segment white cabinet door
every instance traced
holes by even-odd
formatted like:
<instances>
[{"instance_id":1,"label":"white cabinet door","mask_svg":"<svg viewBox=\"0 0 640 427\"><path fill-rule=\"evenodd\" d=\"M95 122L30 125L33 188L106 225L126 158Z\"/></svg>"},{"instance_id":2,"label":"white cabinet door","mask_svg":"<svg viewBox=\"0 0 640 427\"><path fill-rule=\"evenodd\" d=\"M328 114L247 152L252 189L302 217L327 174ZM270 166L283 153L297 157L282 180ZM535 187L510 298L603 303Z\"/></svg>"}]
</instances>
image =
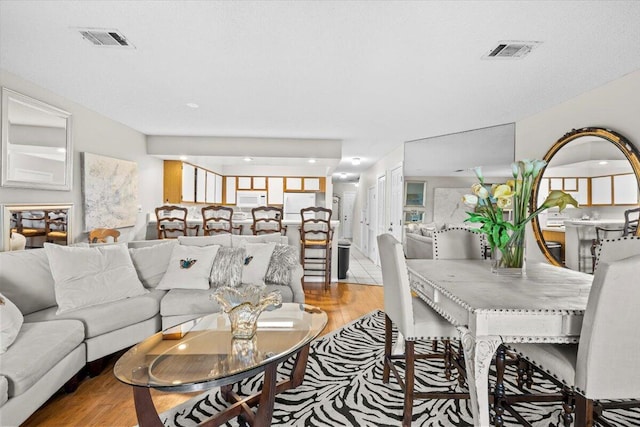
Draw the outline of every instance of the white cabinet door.
<instances>
[{"instance_id":1,"label":"white cabinet door","mask_svg":"<svg viewBox=\"0 0 640 427\"><path fill-rule=\"evenodd\" d=\"M540 181L539 191L538 192L537 207L541 206L544 202L549 194L549 179L547 178L542 178Z\"/></svg>"},{"instance_id":2,"label":"white cabinet door","mask_svg":"<svg viewBox=\"0 0 640 427\"><path fill-rule=\"evenodd\" d=\"M236 177L227 176L225 180L226 180L226 187L225 204L235 204L236 202Z\"/></svg>"},{"instance_id":3,"label":"white cabinet door","mask_svg":"<svg viewBox=\"0 0 640 427\"><path fill-rule=\"evenodd\" d=\"M195 202L195 167L189 164L183 162L182 169L182 202Z\"/></svg>"},{"instance_id":4,"label":"white cabinet door","mask_svg":"<svg viewBox=\"0 0 640 427\"><path fill-rule=\"evenodd\" d=\"M577 193L573 196L580 205L586 205L588 202L588 178L578 178L578 189Z\"/></svg>"},{"instance_id":5,"label":"white cabinet door","mask_svg":"<svg viewBox=\"0 0 640 427\"><path fill-rule=\"evenodd\" d=\"M200 168L196 168L196 203L205 203L206 185L206 171Z\"/></svg>"},{"instance_id":6,"label":"white cabinet door","mask_svg":"<svg viewBox=\"0 0 640 427\"><path fill-rule=\"evenodd\" d=\"M320 189L320 179L318 178L304 178L303 181L303 187L305 191L319 191Z\"/></svg>"},{"instance_id":7,"label":"white cabinet door","mask_svg":"<svg viewBox=\"0 0 640 427\"><path fill-rule=\"evenodd\" d=\"M613 176L614 190L614 198L613 203L619 205L632 205L638 204L638 185L634 174L625 174L623 175L617 175Z\"/></svg>"},{"instance_id":8,"label":"white cabinet door","mask_svg":"<svg viewBox=\"0 0 640 427\"><path fill-rule=\"evenodd\" d=\"M252 181L251 177L239 177L238 176L237 189L242 190L249 190L251 189Z\"/></svg>"},{"instance_id":9,"label":"white cabinet door","mask_svg":"<svg viewBox=\"0 0 640 427\"><path fill-rule=\"evenodd\" d=\"M285 186L287 191L296 190L302 190L302 180L301 178L293 177L286 177L286 184Z\"/></svg>"},{"instance_id":10,"label":"white cabinet door","mask_svg":"<svg viewBox=\"0 0 640 427\"><path fill-rule=\"evenodd\" d=\"M218 204L222 204L223 184L223 177L220 175L214 174L215 184L215 196L213 202Z\"/></svg>"},{"instance_id":11,"label":"white cabinet door","mask_svg":"<svg viewBox=\"0 0 640 427\"><path fill-rule=\"evenodd\" d=\"M612 176L604 176L602 177L595 177L591 178L591 205L612 205Z\"/></svg>"},{"instance_id":12,"label":"white cabinet door","mask_svg":"<svg viewBox=\"0 0 640 427\"><path fill-rule=\"evenodd\" d=\"M284 200L284 179L281 177L268 177L268 205L277 204L283 204Z\"/></svg>"},{"instance_id":13,"label":"white cabinet door","mask_svg":"<svg viewBox=\"0 0 640 427\"><path fill-rule=\"evenodd\" d=\"M205 203L216 203L216 198L218 194L216 186L216 179L219 176L211 172L207 171L206 176L206 194Z\"/></svg>"},{"instance_id":14,"label":"white cabinet door","mask_svg":"<svg viewBox=\"0 0 640 427\"><path fill-rule=\"evenodd\" d=\"M254 190L266 190L267 188L267 181L266 177L253 177L252 184L253 191Z\"/></svg>"},{"instance_id":15,"label":"white cabinet door","mask_svg":"<svg viewBox=\"0 0 640 427\"><path fill-rule=\"evenodd\" d=\"M550 190L562 190L563 188L563 178L551 178L550 181Z\"/></svg>"}]
</instances>

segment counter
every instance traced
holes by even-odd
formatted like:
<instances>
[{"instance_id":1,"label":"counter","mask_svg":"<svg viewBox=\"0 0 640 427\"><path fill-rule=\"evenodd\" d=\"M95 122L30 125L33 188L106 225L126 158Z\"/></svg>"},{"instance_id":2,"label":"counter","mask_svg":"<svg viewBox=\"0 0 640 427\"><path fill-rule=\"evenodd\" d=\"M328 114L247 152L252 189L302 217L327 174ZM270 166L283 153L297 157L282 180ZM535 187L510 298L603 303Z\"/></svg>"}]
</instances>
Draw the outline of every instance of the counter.
<instances>
[{"instance_id":1,"label":"counter","mask_svg":"<svg viewBox=\"0 0 640 427\"><path fill-rule=\"evenodd\" d=\"M565 251L565 264L568 268L589 273L593 272L593 262L591 250L593 242L596 238L596 227L609 228L617 228L622 229L625 220L613 219L587 220L576 219L564 221L565 231L565 240L566 244Z\"/></svg>"},{"instance_id":2,"label":"counter","mask_svg":"<svg viewBox=\"0 0 640 427\"><path fill-rule=\"evenodd\" d=\"M297 248L299 252L300 246L300 232L301 220L285 220L282 221L289 244ZM330 223L334 231L334 237L332 243L332 255L331 266L332 282L336 282L338 273L338 264L337 266L338 254L337 245L338 241L340 221L333 219ZM155 215L149 217L146 233L146 240L152 240L157 239L157 232ZM247 219L243 220L233 220L234 226L238 225L242 225L241 234L248 235L252 235L251 226L253 223L253 219ZM203 235L202 228L202 219L198 218L187 218L188 225L200 225L200 227L198 235ZM320 277L308 277L304 279L308 281L320 280Z\"/></svg>"}]
</instances>

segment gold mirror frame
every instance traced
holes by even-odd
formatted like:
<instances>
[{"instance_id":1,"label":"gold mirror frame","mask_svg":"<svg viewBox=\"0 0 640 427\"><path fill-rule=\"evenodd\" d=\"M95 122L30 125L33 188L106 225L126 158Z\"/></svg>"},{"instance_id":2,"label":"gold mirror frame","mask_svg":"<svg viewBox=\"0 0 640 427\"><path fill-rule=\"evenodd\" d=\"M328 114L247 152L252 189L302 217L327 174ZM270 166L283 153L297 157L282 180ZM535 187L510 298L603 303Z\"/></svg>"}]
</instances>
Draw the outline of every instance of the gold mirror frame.
<instances>
[{"instance_id":1,"label":"gold mirror frame","mask_svg":"<svg viewBox=\"0 0 640 427\"><path fill-rule=\"evenodd\" d=\"M625 156L630 163L634 172L639 188L640 186L640 153L636 147L623 136L616 132L608 129L593 127L585 127L587 128L574 129L567 133L556 142L546 154L543 159L548 163L559 150L575 139L585 136L593 136L602 138L614 144ZM539 219L536 217L531 221L536 241L540 249L551 264L558 266L563 266L551 253L544 243L542 232L540 226ZM544 174L545 166L538 175L534 183L534 189L531 200L530 211L535 210L538 197L540 183Z\"/></svg>"}]
</instances>

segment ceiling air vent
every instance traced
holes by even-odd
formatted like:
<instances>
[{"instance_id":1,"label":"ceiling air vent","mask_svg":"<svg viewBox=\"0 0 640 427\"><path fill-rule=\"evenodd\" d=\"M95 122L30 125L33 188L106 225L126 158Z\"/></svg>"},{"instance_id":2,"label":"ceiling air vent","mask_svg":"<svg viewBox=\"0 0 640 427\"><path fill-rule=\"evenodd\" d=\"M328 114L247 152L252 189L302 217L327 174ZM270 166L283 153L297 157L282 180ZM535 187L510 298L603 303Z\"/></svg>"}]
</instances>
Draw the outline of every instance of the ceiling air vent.
<instances>
[{"instance_id":1,"label":"ceiling air vent","mask_svg":"<svg viewBox=\"0 0 640 427\"><path fill-rule=\"evenodd\" d=\"M76 28L84 39L96 46L107 47L112 47L135 48L119 30L111 29L83 28Z\"/></svg>"},{"instance_id":2,"label":"ceiling air vent","mask_svg":"<svg viewBox=\"0 0 640 427\"><path fill-rule=\"evenodd\" d=\"M520 59L528 54L542 42L535 41L500 41L497 46L490 50L489 52L482 56L482 59Z\"/></svg>"}]
</instances>

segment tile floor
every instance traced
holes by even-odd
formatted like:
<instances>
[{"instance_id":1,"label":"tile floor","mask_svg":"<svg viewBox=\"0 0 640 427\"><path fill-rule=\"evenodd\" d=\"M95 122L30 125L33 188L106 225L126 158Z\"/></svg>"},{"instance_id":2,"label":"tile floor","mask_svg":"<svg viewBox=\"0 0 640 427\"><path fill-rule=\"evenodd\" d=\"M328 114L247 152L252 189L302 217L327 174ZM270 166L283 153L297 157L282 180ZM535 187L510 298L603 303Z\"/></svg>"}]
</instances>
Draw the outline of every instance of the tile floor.
<instances>
[{"instance_id":1,"label":"tile floor","mask_svg":"<svg viewBox=\"0 0 640 427\"><path fill-rule=\"evenodd\" d=\"M382 277L381 268L375 265L372 261L359 251L351 244L350 251L349 270L348 270L346 279L338 280L341 282L382 286Z\"/></svg>"}]
</instances>

